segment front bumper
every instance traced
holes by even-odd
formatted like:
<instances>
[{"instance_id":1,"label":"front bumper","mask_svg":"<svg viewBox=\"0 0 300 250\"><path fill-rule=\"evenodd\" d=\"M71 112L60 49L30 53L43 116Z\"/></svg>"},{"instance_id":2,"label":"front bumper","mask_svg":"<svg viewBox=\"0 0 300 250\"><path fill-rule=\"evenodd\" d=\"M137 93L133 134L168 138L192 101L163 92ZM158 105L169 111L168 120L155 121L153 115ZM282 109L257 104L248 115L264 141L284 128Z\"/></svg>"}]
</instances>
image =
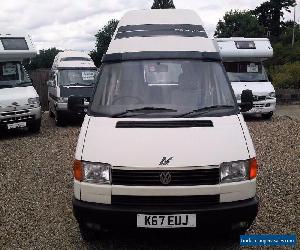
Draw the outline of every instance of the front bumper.
<instances>
[{"instance_id":1,"label":"front bumper","mask_svg":"<svg viewBox=\"0 0 300 250\"><path fill-rule=\"evenodd\" d=\"M68 104L65 102L56 102L55 105L56 110L58 111L65 112L69 112L68 108ZM89 102L84 102L85 107L88 107L89 106Z\"/></svg>"},{"instance_id":2,"label":"front bumper","mask_svg":"<svg viewBox=\"0 0 300 250\"><path fill-rule=\"evenodd\" d=\"M38 107L20 110L12 111L0 112L0 129L7 129L7 125L21 122L26 122L27 127L36 121L41 119L41 108L39 105Z\"/></svg>"},{"instance_id":3,"label":"front bumper","mask_svg":"<svg viewBox=\"0 0 300 250\"><path fill-rule=\"evenodd\" d=\"M92 224L101 226L105 228L137 228L137 214L148 214L152 215L159 214L159 215L166 214L166 215L173 214L196 214L197 229L230 227L236 223L243 222L247 222L251 224L258 212L258 206L259 202L257 197L246 200L224 203L198 208L191 208L183 206L177 207L160 207L130 206L110 205L86 202L81 201L74 198L73 201L73 212L75 217L79 223Z\"/></svg>"},{"instance_id":4,"label":"front bumper","mask_svg":"<svg viewBox=\"0 0 300 250\"><path fill-rule=\"evenodd\" d=\"M276 99L266 99L268 100L260 101L254 101L253 104L253 108L250 110L244 113L245 114L253 115L256 114L266 114L272 112L274 112L276 108Z\"/></svg>"}]
</instances>

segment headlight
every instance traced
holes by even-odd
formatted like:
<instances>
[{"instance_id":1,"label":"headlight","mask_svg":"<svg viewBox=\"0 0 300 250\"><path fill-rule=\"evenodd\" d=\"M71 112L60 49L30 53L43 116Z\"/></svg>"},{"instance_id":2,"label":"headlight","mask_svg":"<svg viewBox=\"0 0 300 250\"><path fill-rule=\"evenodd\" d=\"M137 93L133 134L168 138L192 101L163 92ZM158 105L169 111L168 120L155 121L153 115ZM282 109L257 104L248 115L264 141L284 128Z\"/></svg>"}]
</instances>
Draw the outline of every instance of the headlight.
<instances>
[{"instance_id":1,"label":"headlight","mask_svg":"<svg viewBox=\"0 0 300 250\"><path fill-rule=\"evenodd\" d=\"M36 98L30 98L28 99L28 103L31 105L38 104L39 105L40 104L39 97L34 97Z\"/></svg>"},{"instance_id":2,"label":"headlight","mask_svg":"<svg viewBox=\"0 0 300 250\"><path fill-rule=\"evenodd\" d=\"M270 92L272 93L269 93L268 97L273 98L275 98L276 97L275 92Z\"/></svg>"},{"instance_id":3,"label":"headlight","mask_svg":"<svg viewBox=\"0 0 300 250\"><path fill-rule=\"evenodd\" d=\"M74 164L74 177L76 180L90 183L99 184L110 184L111 182L111 167L109 164L101 163L84 162L76 160Z\"/></svg>"},{"instance_id":4,"label":"headlight","mask_svg":"<svg viewBox=\"0 0 300 250\"><path fill-rule=\"evenodd\" d=\"M68 101L68 97L60 97L56 100L60 103L67 103Z\"/></svg>"},{"instance_id":5,"label":"headlight","mask_svg":"<svg viewBox=\"0 0 300 250\"><path fill-rule=\"evenodd\" d=\"M241 100L241 94L237 94L236 97L237 100Z\"/></svg>"},{"instance_id":6,"label":"headlight","mask_svg":"<svg viewBox=\"0 0 300 250\"><path fill-rule=\"evenodd\" d=\"M240 161L234 162L222 163L220 167L220 181L221 183L234 182L242 181L250 179L249 178L249 162L248 160L246 161Z\"/></svg>"}]
</instances>

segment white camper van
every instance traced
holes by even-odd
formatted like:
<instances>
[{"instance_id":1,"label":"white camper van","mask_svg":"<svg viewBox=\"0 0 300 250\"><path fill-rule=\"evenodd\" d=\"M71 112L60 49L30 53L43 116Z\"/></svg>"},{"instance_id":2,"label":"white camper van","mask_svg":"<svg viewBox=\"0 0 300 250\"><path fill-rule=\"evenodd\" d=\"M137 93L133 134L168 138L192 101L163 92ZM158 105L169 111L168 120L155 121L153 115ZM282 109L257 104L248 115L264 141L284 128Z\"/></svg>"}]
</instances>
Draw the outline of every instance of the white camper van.
<instances>
[{"instance_id":1,"label":"white camper van","mask_svg":"<svg viewBox=\"0 0 300 250\"><path fill-rule=\"evenodd\" d=\"M221 56L224 62L224 65L236 96L238 103L241 103L241 94L243 90L248 89L252 90L254 97L254 101L253 108L249 111L245 113L249 114L260 114L264 118L268 119L272 117L274 110L275 112L276 103L275 90L272 84L269 80L263 65L263 61L273 56L273 50L268 38L252 38L234 37L232 38L221 38L217 39Z\"/></svg>"},{"instance_id":2,"label":"white camper van","mask_svg":"<svg viewBox=\"0 0 300 250\"><path fill-rule=\"evenodd\" d=\"M50 116L55 118L56 123L58 126L66 124L66 115L73 113L68 111L67 106L68 97L72 95L78 95L84 97L86 105L88 105L93 91L97 69L89 55L87 53L76 51L65 51L57 54L54 60L51 72L50 80L48 82L48 89L49 111Z\"/></svg>"},{"instance_id":3,"label":"white camper van","mask_svg":"<svg viewBox=\"0 0 300 250\"><path fill-rule=\"evenodd\" d=\"M32 82L22 65L22 61L36 56L36 51L30 36L17 34L18 35L4 33L0 31L0 129L11 129L27 127L31 132L37 132L40 130L41 120L41 108L38 95L32 84Z\"/></svg>"},{"instance_id":4,"label":"white camper van","mask_svg":"<svg viewBox=\"0 0 300 250\"><path fill-rule=\"evenodd\" d=\"M74 165L74 191L73 210L83 237L92 237L92 229L116 227L120 228L155 229L161 228L168 229L182 228L205 229L211 228L243 231L247 229L255 218L258 210L258 199L256 195L256 175L257 167L256 156L252 141L223 66L216 42L208 38L201 20L193 10L150 10L130 11L121 19L106 55L104 55L94 94L82 127L77 146ZM78 112L84 108L84 101L82 97L71 96L68 101L69 110ZM251 91L247 90L242 93L241 110L246 111L252 108L253 97Z\"/></svg>"}]
</instances>

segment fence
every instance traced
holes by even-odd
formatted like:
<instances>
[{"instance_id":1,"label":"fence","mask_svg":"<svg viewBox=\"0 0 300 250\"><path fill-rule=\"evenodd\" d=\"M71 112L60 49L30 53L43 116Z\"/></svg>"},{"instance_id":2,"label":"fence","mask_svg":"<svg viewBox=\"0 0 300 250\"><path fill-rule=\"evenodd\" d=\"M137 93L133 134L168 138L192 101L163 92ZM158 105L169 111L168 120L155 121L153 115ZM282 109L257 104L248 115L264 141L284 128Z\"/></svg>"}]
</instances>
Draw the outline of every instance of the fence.
<instances>
[{"instance_id":1,"label":"fence","mask_svg":"<svg viewBox=\"0 0 300 250\"><path fill-rule=\"evenodd\" d=\"M33 84L37 91L40 97L41 103L43 110L48 110L48 101L47 86L47 82L49 79L50 74L50 70L48 69L40 69L33 71L29 72L29 74L32 80L33 80ZM300 102L300 89L276 89L276 95L278 103L287 103Z\"/></svg>"},{"instance_id":2,"label":"fence","mask_svg":"<svg viewBox=\"0 0 300 250\"><path fill-rule=\"evenodd\" d=\"M50 70L48 69L37 69L39 70L31 71L30 70L29 75L33 82L33 85L38 93L40 98L41 104L43 110L48 110L48 99L47 86L47 82L49 79L50 74Z\"/></svg>"}]
</instances>

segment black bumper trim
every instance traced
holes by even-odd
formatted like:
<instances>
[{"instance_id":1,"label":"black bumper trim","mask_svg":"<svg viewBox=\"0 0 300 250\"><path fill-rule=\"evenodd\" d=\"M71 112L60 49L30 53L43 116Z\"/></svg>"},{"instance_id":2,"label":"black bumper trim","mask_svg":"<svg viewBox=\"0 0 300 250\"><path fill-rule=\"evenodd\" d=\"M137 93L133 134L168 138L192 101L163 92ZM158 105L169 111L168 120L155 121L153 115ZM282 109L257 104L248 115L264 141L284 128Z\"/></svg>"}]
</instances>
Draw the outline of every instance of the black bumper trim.
<instances>
[{"instance_id":1,"label":"black bumper trim","mask_svg":"<svg viewBox=\"0 0 300 250\"><path fill-rule=\"evenodd\" d=\"M196 214L197 218L197 227L207 225L207 226L216 225L230 225L236 222L252 222L255 218L258 212L258 206L259 204L258 197L255 197L247 200L224 203L203 207L192 207L187 208L183 206L171 207L163 207L137 206L132 207L128 206L112 205L92 203L81 201L74 198L73 201L73 212L75 217L79 223L85 223L87 222L92 223L106 227L136 228L136 220L137 214L181 214L179 213L188 214Z\"/></svg>"}]
</instances>

